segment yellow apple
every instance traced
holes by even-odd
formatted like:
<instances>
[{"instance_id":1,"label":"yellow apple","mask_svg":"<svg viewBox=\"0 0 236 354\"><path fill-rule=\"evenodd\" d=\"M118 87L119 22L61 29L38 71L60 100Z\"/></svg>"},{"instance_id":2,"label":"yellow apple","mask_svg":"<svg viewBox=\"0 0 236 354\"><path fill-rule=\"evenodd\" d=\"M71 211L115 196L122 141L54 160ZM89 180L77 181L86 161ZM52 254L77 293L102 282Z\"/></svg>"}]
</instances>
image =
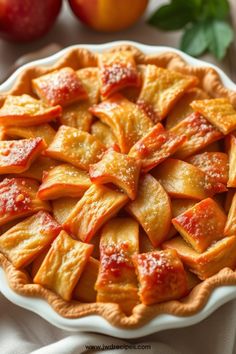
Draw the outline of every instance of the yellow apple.
<instances>
[{"instance_id":1,"label":"yellow apple","mask_svg":"<svg viewBox=\"0 0 236 354\"><path fill-rule=\"evenodd\" d=\"M69 0L69 3L75 15L84 23L88 26L98 31L107 32L119 31L128 27L135 23L138 19L143 13L147 5L148 0Z\"/></svg>"}]
</instances>

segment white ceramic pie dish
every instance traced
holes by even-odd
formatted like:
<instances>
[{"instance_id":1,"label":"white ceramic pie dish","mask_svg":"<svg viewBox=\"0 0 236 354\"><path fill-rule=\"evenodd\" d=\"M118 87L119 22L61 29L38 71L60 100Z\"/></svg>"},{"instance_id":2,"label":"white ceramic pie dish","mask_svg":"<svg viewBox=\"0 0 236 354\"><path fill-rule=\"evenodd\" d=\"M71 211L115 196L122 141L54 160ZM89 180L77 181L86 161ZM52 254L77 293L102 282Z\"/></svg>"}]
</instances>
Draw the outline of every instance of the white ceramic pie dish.
<instances>
[{"instance_id":1,"label":"white ceramic pie dish","mask_svg":"<svg viewBox=\"0 0 236 354\"><path fill-rule=\"evenodd\" d=\"M88 316L76 319L67 319L57 314L46 301L38 298L32 298L19 295L10 289L7 282L4 271L0 268L0 290L4 296L17 305L30 310L36 313L54 325L61 328L72 331L87 331L108 334L115 337L128 338L135 338L143 336L166 329L184 327L200 322L223 304L231 300L236 298L236 286L221 286L213 291L207 303L203 309L193 316L181 317L170 315L159 315L147 324L137 329L122 329L113 326L100 316ZM158 54L164 52L171 51L180 55L190 66L204 66L213 67L218 73L225 87L230 89L236 91L236 85L224 74L222 70L211 64L193 58L173 48L142 45L136 42L122 41L99 45L78 45L66 48L52 56L32 62L20 68L6 81L0 87L0 92L8 91L13 85L20 73L28 67L33 66L51 66L67 52L74 48L82 47L96 52L100 52L114 46L126 44L135 46L146 54Z\"/></svg>"}]
</instances>

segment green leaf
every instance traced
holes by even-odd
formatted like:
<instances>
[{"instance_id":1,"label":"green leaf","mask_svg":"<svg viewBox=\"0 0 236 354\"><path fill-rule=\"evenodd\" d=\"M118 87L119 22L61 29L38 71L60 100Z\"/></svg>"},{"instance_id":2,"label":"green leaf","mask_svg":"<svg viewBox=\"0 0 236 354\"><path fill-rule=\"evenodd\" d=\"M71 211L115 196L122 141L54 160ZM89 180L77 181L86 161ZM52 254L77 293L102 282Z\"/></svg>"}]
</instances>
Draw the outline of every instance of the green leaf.
<instances>
[{"instance_id":1,"label":"green leaf","mask_svg":"<svg viewBox=\"0 0 236 354\"><path fill-rule=\"evenodd\" d=\"M158 28L165 30L178 30L184 27L191 22L202 21L213 18L223 20L229 15L230 8L229 4L229 0L171 0L169 4L162 6L155 11L151 16L148 21L149 24Z\"/></svg>"},{"instance_id":2,"label":"green leaf","mask_svg":"<svg viewBox=\"0 0 236 354\"><path fill-rule=\"evenodd\" d=\"M208 0L202 3L202 18L208 19L210 18L212 19L213 18L221 20L223 20L228 16L230 9L229 3L228 0Z\"/></svg>"},{"instance_id":3,"label":"green leaf","mask_svg":"<svg viewBox=\"0 0 236 354\"><path fill-rule=\"evenodd\" d=\"M182 50L190 55L195 56L199 56L207 49L208 43L207 39L205 34L204 27L201 22L199 22L191 25L191 27L187 28L184 33L182 37L180 46Z\"/></svg>"},{"instance_id":4,"label":"green leaf","mask_svg":"<svg viewBox=\"0 0 236 354\"><path fill-rule=\"evenodd\" d=\"M193 56L199 56L208 49L217 59L221 60L225 55L228 48L234 37L234 33L231 26L226 20L230 10L229 0L171 0L170 4L162 6L152 15L148 21L149 24L163 30L178 30L182 28L186 28L181 40L181 49L189 54Z\"/></svg>"},{"instance_id":5,"label":"green leaf","mask_svg":"<svg viewBox=\"0 0 236 354\"><path fill-rule=\"evenodd\" d=\"M204 26L205 27L204 31L208 42L208 47L210 51L218 60L222 60L223 59L230 44L233 41L234 37L234 33L231 26L226 22L215 19L212 19L207 21Z\"/></svg>"},{"instance_id":6,"label":"green leaf","mask_svg":"<svg viewBox=\"0 0 236 354\"><path fill-rule=\"evenodd\" d=\"M194 5L195 1L200 1L198 0L193 0L189 1L183 0L172 0L171 4L162 6L156 10L148 20L148 23L153 26L159 28L163 30L178 30L184 27L188 23L192 21L194 17L193 14Z\"/></svg>"}]
</instances>

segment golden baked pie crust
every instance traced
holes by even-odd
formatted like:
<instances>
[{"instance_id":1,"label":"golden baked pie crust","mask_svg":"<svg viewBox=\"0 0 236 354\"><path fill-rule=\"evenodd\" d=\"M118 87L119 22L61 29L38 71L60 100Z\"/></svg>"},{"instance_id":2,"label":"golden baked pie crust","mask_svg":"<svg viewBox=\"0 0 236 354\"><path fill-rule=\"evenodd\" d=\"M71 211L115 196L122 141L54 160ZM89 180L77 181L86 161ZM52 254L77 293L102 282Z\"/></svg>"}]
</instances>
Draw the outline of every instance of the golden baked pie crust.
<instances>
[{"instance_id":1,"label":"golden baked pie crust","mask_svg":"<svg viewBox=\"0 0 236 354\"><path fill-rule=\"evenodd\" d=\"M212 291L217 287L223 285L236 285L236 272L228 268L224 268L217 274L205 280L193 288L189 295L182 299L177 301L176 300L150 306L140 304L135 307L131 316L126 316L120 309L118 304L104 303L80 303L77 301L65 301L59 296L53 292L37 284L32 284L29 276L25 271L16 269L7 259L4 255L0 253L0 265L4 270L7 276L10 287L19 294L27 296L40 297L46 300L58 314L66 318L77 318L94 314L102 316L112 325L128 329L142 326L159 314L167 313L169 314L183 316L193 315L202 309L206 303ZM155 55L145 55L140 50L133 46L127 45L113 47L111 51L129 50L133 53L137 64L154 64L164 68L175 70L185 74L189 74L197 76L199 80L199 86L213 98L220 97L227 97L236 109L236 92L235 92L224 87L218 74L212 67L190 67L178 54L171 52L167 52ZM82 48L73 49L67 53L54 65L49 68L43 67L31 67L24 70L19 76L11 90L6 93L0 95L0 107L8 94L19 95L25 93L35 96L31 88L31 80L37 77L59 68L69 66L76 70L86 67L98 65L98 55Z\"/></svg>"}]
</instances>

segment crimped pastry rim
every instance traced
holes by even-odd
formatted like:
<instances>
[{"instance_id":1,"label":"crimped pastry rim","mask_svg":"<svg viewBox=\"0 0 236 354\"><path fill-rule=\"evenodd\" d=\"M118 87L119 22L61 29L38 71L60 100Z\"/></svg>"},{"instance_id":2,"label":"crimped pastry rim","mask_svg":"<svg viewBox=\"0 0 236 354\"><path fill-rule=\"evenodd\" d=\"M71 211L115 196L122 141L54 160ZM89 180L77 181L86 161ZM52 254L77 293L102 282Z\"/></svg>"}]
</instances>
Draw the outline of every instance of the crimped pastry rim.
<instances>
[{"instance_id":1,"label":"crimped pastry rim","mask_svg":"<svg viewBox=\"0 0 236 354\"><path fill-rule=\"evenodd\" d=\"M60 315L66 318L72 319L79 318L90 315L98 315L104 317L112 326L128 329L133 329L143 326L160 314L169 314L177 316L189 316L198 313L204 306L207 302L213 290L219 286L226 285L236 285L236 272L228 268L224 268L220 272L197 285L188 296L180 301L171 301L151 306L147 306L140 304L135 307L132 315L128 317L122 313L117 304L106 303L92 303L86 304L75 301L67 302L51 291L37 284L29 284L30 279L24 271L16 270L3 254L0 253L0 265L6 273L9 285L16 293L27 296L44 298L52 308ZM148 55L141 52L136 46L128 44L123 44L115 46L108 50L131 50L134 54L137 63L142 64L154 64L184 73L196 75L199 78L200 84L209 95L213 97L227 97L236 109L236 92L227 88L222 84L220 76L213 67L201 66L189 66L180 55L175 52L166 52ZM10 90L4 94L0 94L0 107L2 104L7 94L17 94L28 93L32 95L30 88L30 83L32 79L48 72L64 66L70 66L76 70L83 67L90 66L96 66L97 62L97 53L90 52L87 48L75 47L66 52L52 67L42 67L38 66L34 67L28 66L21 72Z\"/></svg>"}]
</instances>

